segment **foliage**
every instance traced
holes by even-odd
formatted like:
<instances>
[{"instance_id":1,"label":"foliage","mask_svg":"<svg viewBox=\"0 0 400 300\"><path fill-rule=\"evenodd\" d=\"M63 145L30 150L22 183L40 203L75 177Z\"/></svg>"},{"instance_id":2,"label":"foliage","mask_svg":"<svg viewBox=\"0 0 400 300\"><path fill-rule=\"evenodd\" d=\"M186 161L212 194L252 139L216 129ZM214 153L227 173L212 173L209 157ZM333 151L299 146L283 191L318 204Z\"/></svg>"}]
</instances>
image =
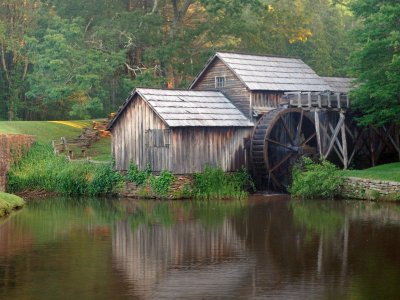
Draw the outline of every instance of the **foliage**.
<instances>
[{"instance_id":1,"label":"foliage","mask_svg":"<svg viewBox=\"0 0 400 300\"><path fill-rule=\"evenodd\" d=\"M15 192L19 192L29 190L42 190L50 192L54 192L66 195L95 195L109 193L122 182L122 178L117 172L112 170L111 164L97 164L86 162L69 162L66 157L54 155L52 147L48 145L34 144L24 158L12 166L8 174L8 190Z\"/></svg>"},{"instance_id":2,"label":"foliage","mask_svg":"<svg viewBox=\"0 0 400 300\"><path fill-rule=\"evenodd\" d=\"M147 181L149 177L150 179L151 174L151 170L149 165L144 171L141 171L137 165L132 163L129 166L129 168L126 176L128 180L134 183L138 186L143 186Z\"/></svg>"},{"instance_id":3,"label":"foliage","mask_svg":"<svg viewBox=\"0 0 400 300\"><path fill-rule=\"evenodd\" d=\"M92 178L88 190L88 195L96 195L104 193L112 193L115 188L119 186L123 183L123 179L122 175L114 170L112 164L100 164L97 169Z\"/></svg>"},{"instance_id":4,"label":"foliage","mask_svg":"<svg viewBox=\"0 0 400 300\"><path fill-rule=\"evenodd\" d=\"M362 113L359 120L362 125L372 125L376 126L393 122L400 123L400 28L399 24L400 16L400 2L397 0L356 0L351 3L351 8L356 17L360 19L363 25L354 31L354 38L358 43L358 49L352 57L353 69L354 74L358 77L358 85L351 95L354 103L354 107L359 109Z\"/></svg>"},{"instance_id":5,"label":"foliage","mask_svg":"<svg viewBox=\"0 0 400 300\"><path fill-rule=\"evenodd\" d=\"M343 75L344 62L355 45L346 36L347 29L355 25L354 19L342 5L334 5L331 0L224 0L176 0L154 1L133 0L125 1L72 0L68 1L60 0L39 1L35 0L9 0L0 8L0 47L4 49L4 54L0 52L0 107L0 119L29 120L87 118L102 116L118 108L130 90L138 86L157 87L186 87L216 49L300 57L322 75Z\"/></svg>"},{"instance_id":6,"label":"foliage","mask_svg":"<svg viewBox=\"0 0 400 300\"><path fill-rule=\"evenodd\" d=\"M193 193L195 197L209 199L235 198L239 199L247 196L247 187L254 187L254 184L245 170L231 174L227 174L220 168L214 168L210 166L206 166L203 172L194 174L193 183Z\"/></svg>"},{"instance_id":7,"label":"foliage","mask_svg":"<svg viewBox=\"0 0 400 300\"><path fill-rule=\"evenodd\" d=\"M163 197L167 196L170 190L171 186L175 180L175 176L169 171L165 170L161 172L159 176L152 176L150 179L150 185L153 192L155 194L158 196Z\"/></svg>"},{"instance_id":8,"label":"foliage","mask_svg":"<svg viewBox=\"0 0 400 300\"><path fill-rule=\"evenodd\" d=\"M293 180L291 185L288 190L294 197L309 198L332 198L338 194L341 185L343 181L342 176L340 172L335 165L326 160L322 160L321 162L317 163L313 161L308 157L303 157L302 161L293 168Z\"/></svg>"},{"instance_id":9,"label":"foliage","mask_svg":"<svg viewBox=\"0 0 400 300\"><path fill-rule=\"evenodd\" d=\"M0 217L4 217L3 216L8 214L13 210L22 207L25 203L25 201L21 198L15 195L7 194L9 193L0 192Z\"/></svg>"}]
</instances>

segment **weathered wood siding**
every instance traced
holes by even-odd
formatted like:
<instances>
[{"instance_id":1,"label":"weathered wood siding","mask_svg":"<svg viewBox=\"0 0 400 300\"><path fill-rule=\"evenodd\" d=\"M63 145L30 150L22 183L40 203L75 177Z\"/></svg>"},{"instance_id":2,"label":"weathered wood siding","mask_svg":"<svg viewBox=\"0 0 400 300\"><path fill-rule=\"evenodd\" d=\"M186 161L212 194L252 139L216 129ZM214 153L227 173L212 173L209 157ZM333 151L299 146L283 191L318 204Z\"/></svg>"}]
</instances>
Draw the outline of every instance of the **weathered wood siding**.
<instances>
[{"instance_id":1,"label":"weathered wood siding","mask_svg":"<svg viewBox=\"0 0 400 300\"><path fill-rule=\"evenodd\" d=\"M175 128L171 129L171 170L176 174L191 174L203 170L206 164L219 167L228 172L237 170L248 165L247 157L248 153L245 149L244 139L250 137L253 128L238 128L216 127L199 127L195 128L185 127L180 128Z\"/></svg>"},{"instance_id":2,"label":"weathered wood siding","mask_svg":"<svg viewBox=\"0 0 400 300\"><path fill-rule=\"evenodd\" d=\"M159 171L165 169L169 169L169 146L159 142L156 135L151 133L160 130L167 130L167 126L164 123L153 111L145 101L137 95L130 103L111 130L112 134L112 153L116 163L117 170L127 170L131 161L136 164L143 170L149 163L154 171Z\"/></svg>"},{"instance_id":3,"label":"weathered wood siding","mask_svg":"<svg viewBox=\"0 0 400 300\"><path fill-rule=\"evenodd\" d=\"M251 117L250 110L250 92L246 87L228 67L217 57L213 62L202 75L198 80L192 88L196 90L219 90L225 94L232 102L238 109L242 111L246 117ZM225 86L222 88L215 89L215 77L219 76L225 77Z\"/></svg>"},{"instance_id":4,"label":"weathered wood siding","mask_svg":"<svg viewBox=\"0 0 400 300\"><path fill-rule=\"evenodd\" d=\"M158 172L162 170L169 170L176 174L191 174L203 170L206 164L220 167L226 172L235 171L248 165L248 153L245 149L244 139L250 137L253 128L245 127L175 127L169 128L140 96L136 96L120 116L112 129L112 151L117 170L127 170L131 161L143 169L149 164L153 172Z\"/></svg>"},{"instance_id":5,"label":"weathered wood siding","mask_svg":"<svg viewBox=\"0 0 400 300\"><path fill-rule=\"evenodd\" d=\"M252 105L252 107L279 107L282 101L282 96L285 94L282 92L276 92L258 91L254 91L253 90L251 99Z\"/></svg>"}]
</instances>

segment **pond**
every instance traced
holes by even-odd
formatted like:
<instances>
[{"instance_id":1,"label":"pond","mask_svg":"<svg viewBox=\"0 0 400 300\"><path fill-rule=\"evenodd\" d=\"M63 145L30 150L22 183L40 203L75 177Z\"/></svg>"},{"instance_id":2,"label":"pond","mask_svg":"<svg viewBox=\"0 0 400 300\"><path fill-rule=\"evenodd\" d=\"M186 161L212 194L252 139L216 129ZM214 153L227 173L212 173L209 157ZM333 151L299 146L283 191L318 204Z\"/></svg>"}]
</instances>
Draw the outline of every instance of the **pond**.
<instances>
[{"instance_id":1,"label":"pond","mask_svg":"<svg viewBox=\"0 0 400 300\"><path fill-rule=\"evenodd\" d=\"M0 299L205 299L209 298L232 299L270 298L275 299L398 299L400 292L400 206L396 204L348 201L292 201L284 196L267 197L255 196L245 201L138 201L95 199L73 199L59 198L30 201L27 207L8 218L0 220Z\"/></svg>"}]
</instances>

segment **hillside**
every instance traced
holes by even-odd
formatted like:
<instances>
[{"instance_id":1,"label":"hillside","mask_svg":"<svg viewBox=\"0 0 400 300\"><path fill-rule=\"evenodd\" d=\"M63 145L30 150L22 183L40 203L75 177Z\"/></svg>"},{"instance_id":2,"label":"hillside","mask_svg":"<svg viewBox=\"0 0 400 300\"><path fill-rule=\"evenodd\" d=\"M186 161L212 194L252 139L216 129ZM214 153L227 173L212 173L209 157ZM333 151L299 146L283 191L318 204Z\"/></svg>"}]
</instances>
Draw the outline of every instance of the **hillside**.
<instances>
[{"instance_id":1,"label":"hillside","mask_svg":"<svg viewBox=\"0 0 400 300\"><path fill-rule=\"evenodd\" d=\"M400 182L400 162L395 162L397 163L392 163L381 165L367 169L363 170L350 170L344 171L344 175L353 177L357 177L370 179L383 180L392 181L396 181Z\"/></svg>"},{"instance_id":2,"label":"hillside","mask_svg":"<svg viewBox=\"0 0 400 300\"><path fill-rule=\"evenodd\" d=\"M36 141L44 144L51 143L52 140L60 140L61 137L72 138L79 136L85 126L86 127L91 126L92 122L91 120L77 120L73 121L0 121L0 133L11 134L27 134L36 136ZM87 155L98 160L110 160L111 139L108 137L102 137L99 141L93 144L87 152Z\"/></svg>"}]
</instances>

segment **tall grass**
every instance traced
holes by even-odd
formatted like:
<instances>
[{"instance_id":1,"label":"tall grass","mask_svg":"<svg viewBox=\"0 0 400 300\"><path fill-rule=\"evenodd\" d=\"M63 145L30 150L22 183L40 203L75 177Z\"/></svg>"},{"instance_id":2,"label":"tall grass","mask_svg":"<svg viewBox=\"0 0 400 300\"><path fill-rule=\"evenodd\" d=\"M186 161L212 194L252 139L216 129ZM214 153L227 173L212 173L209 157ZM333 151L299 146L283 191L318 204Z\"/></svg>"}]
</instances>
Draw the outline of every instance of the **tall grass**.
<instances>
[{"instance_id":1,"label":"tall grass","mask_svg":"<svg viewBox=\"0 0 400 300\"><path fill-rule=\"evenodd\" d=\"M39 144L34 144L24 158L12 166L8 175L8 190L12 192L33 191L38 190L57 193L67 195L94 195L112 192L114 186L118 186L122 181L122 176L112 170L111 164L95 164L87 162L69 162L66 157L54 155L51 146Z\"/></svg>"},{"instance_id":2,"label":"tall grass","mask_svg":"<svg viewBox=\"0 0 400 300\"><path fill-rule=\"evenodd\" d=\"M204 172L194 174L193 187L193 194L195 198L217 199L232 198L239 199L247 197L249 188L254 190L254 185L248 173L244 170L230 174L225 173L221 168L215 168L210 166L206 166Z\"/></svg>"}]
</instances>

